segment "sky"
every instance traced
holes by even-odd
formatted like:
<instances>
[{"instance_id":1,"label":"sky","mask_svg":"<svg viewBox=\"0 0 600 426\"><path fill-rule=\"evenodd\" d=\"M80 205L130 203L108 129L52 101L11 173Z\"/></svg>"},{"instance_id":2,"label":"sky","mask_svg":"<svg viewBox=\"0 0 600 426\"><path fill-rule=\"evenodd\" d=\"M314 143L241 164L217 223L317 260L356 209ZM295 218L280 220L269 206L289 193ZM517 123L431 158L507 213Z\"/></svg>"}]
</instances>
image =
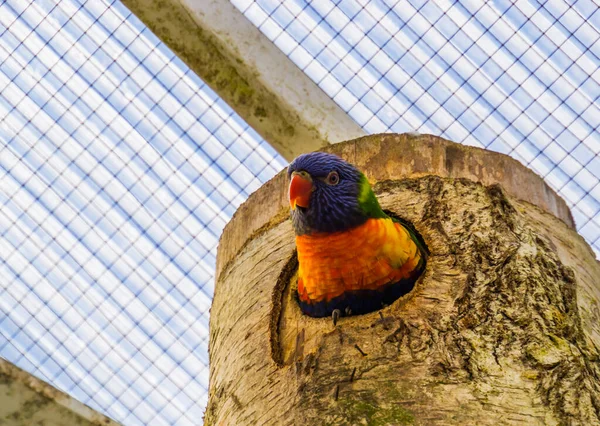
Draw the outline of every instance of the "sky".
<instances>
[{"instance_id":1,"label":"sky","mask_svg":"<svg viewBox=\"0 0 600 426\"><path fill-rule=\"evenodd\" d=\"M208 311L213 292L216 248L221 231L238 206L264 182L286 166L286 162L118 1L82 0L43 1L9 0L0 3L0 356L29 371L125 425L188 425L200 423L207 397L208 375L207 362ZM547 3L543 7L531 2L456 2L258 1L232 0L233 4L368 133L418 131L509 154L541 175L570 205L580 232L600 255L600 10L589 1Z\"/></svg>"},{"instance_id":2,"label":"sky","mask_svg":"<svg viewBox=\"0 0 600 426\"><path fill-rule=\"evenodd\" d=\"M124 424L199 424L206 403L208 380L208 311L212 298L216 248L223 227L247 196L286 165L281 157L121 5L92 0L83 6L74 1L28 3L21 0L0 3L0 355Z\"/></svg>"}]
</instances>

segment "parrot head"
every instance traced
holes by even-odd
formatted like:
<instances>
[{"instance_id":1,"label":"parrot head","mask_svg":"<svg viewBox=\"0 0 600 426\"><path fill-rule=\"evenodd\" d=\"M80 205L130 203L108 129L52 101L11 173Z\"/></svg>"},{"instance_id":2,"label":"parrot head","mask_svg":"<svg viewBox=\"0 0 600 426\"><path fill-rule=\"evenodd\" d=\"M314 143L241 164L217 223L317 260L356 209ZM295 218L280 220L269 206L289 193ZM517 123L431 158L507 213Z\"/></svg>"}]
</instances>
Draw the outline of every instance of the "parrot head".
<instances>
[{"instance_id":1,"label":"parrot head","mask_svg":"<svg viewBox=\"0 0 600 426\"><path fill-rule=\"evenodd\" d=\"M321 152L314 152L301 155L291 162L288 168L288 176L290 180L289 193L292 220L296 235L303 235L318 232L338 232L347 230L362 224L370 218L385 217L365 176L354 166L335 155Z\"/></svg>"}]
</instances>

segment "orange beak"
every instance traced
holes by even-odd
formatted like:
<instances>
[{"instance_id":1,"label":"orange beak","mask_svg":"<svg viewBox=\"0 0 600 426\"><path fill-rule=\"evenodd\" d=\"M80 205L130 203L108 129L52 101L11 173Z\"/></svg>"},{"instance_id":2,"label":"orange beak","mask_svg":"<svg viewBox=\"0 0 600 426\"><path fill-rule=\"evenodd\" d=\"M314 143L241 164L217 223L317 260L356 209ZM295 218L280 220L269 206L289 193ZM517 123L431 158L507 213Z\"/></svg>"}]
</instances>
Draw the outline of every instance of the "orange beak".
<instances>
[{"instance_id":1,"label":"orange beak","mask_svg":"<svg viewBox=\"0 0 600 426\"><path fill-rule=\"evenodd\" d=\"M304 172L292 172L292 176L289 188L289 197L291 208L294 209L298 206L306 208L309 206L309 201L311 193L313 189L312 179L308 173Z\"/></svg>"}]
</instances>

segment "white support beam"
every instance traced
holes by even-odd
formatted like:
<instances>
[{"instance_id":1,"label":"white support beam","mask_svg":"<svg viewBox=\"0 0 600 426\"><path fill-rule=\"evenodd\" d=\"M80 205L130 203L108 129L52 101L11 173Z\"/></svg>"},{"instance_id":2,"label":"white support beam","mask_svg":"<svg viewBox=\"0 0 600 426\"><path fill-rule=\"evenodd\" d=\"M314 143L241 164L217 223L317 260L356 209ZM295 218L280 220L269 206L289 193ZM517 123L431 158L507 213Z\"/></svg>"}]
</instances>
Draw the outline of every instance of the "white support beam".
<instances>
[{"instance_id":1,"label":"white support beam","mask_svg":"<svg viewBox=\"0 0 600 426\"><path fill-rule=\"evenodd\" d=\"M124 4L129 8L168 46L249 124L288 160L303 152L315 150L325 145L362 136L365 132L270 41L227 0L123 0Z\"/></svg>"},{"instance_id":2,"label":"white support beam","mask_svg":"<svg viewBox=\"0 0 600 426\"><path fill-rule=\"evenodd\" d=\"M118 426L117 423L25 371L5 360L0 357L0 425L7 426L41 425L56 426L61 425L84 426Z\"/></svg>"}]
</instances>

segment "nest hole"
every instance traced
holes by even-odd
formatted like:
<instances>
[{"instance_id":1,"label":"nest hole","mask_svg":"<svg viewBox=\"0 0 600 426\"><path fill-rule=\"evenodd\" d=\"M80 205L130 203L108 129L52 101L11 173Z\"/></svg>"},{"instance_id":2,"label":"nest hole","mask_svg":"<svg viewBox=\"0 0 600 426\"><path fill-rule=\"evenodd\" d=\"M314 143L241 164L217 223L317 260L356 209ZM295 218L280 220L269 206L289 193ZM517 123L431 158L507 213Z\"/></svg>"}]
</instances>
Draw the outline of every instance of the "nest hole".
<instances>
[{"instance_id":1,"label":"nest hole","mask_svg":"<svg viewBox=\"0 0 600 426\"><path fill-rule=\"evenodd\" d=\"M297 294L298 257L295 249L282 269L272 294L272 311L270 327L271 354L274 361L280 366L286 365L302 356L303 346L309 346L310 335L331 331L333 326L331 317L315 318L306 315L301 311ZM399 291L389 293L385 301L367 312L357 313L340 312L341 316L350 316L355 318L379 311L412 291L419 277L425 271L424 267L420 274L408 285L399 287ZM425 258L430 254L429 249L422 236L415 227L412 222L399 216L392 211L384 210L386 214L397 220L411 232L423 247L426 254ZM298 335L288 336L292 329L302 331ZM364 297L370 297L366 293ZM307 334L303 333L306 328Z\"/></svg>"}]
</instances>

